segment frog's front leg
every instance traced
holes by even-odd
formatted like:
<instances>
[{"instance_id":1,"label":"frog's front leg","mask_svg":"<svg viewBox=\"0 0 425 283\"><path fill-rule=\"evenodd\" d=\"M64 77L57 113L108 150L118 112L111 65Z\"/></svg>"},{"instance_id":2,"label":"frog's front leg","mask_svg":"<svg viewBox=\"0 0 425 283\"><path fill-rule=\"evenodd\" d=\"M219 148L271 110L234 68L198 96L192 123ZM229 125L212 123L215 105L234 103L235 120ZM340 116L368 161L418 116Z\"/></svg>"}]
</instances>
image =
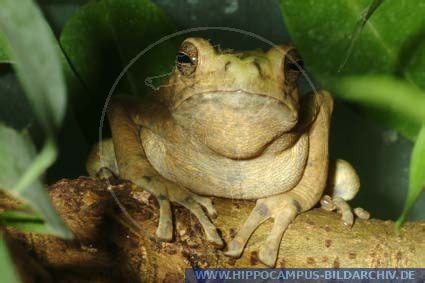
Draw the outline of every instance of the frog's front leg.
<instances>
[{"instance_id":1,"label":"frog's front leg","mask_svg":"<svg viewBox=\"0 0 425 283\"><path fill-rule=\"evenodd\" d=\"M326 191L326 195L323 196L320 202L323 209L330 211L337 210L337 212L341 214L343 223L348 226L352 226L354 222L354 217L353 213L358 217L362 219L367 219L371 216L367 211L359 207L354 209L353 211L347 201L351 200L358 193L360 186L360 180L354 168L346 160L338 159L331 163L329 170L328 185Z\"/></svg>"},{"instance_id":2,"label":"frog's front leg","mask_svg":"<svg viewBox=\"0 0 425 283\"><path fill-rule=\"evenodd\" d=\"M250 236L259 225L270 218L274 218L273 228L266 241L261 248L259 255L259 259L265 264L269 266L274 266L276 261L281 240L284 232L297 215L302 212L311 209L319 200L325 188L328 175L328 140L330 119L333 105L331 96L325 92L319 92L308 97L307 106L312 109L317 106L318 110L314 121L309 127L307 133L309 140L309 154L307 163L300 182L291 190L281 194L258 200L254 209L239 231L235 238L231 241L226 255L234 257L240 256Z\"/></svg>"},{"instance_id":3,"label":"frog's front leg","mask_svg":"<svg viewBox=\"0 0 425 283\"><path fill-rule=\"evenodd\" d=\"M203 210L201 206L205 207L208 213L213 217L216 213L210 199L192 193L183 187L166 179L159 174L151 165L145 154L144 150L141 144L139 134L141 126L134 122L133 114L144 109L139 108L135 110L135 106L140 107L137 103L126 98L115 98L108 110L108 115L112 132L112 136L113 144L119 175L122 179L127 179L151 193L158 201L160 210L159 225L156 233L159 238L165 240L171 240L173 228L172 217L172 212L170 202L177 203L185 207L193 213L198 219L206 234L207 240L218 246L222 246L223 242L217 232L216 228Z\"/></svg>"}]
</instances>

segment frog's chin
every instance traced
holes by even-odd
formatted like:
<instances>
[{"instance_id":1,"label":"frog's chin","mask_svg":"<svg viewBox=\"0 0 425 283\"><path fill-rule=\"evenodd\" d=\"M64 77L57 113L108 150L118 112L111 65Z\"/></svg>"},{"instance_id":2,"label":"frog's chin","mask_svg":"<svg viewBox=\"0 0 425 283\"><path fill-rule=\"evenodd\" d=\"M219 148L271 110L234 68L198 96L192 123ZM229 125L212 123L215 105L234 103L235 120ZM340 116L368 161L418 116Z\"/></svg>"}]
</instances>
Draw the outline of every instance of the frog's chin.
<instances>
[{"instance_id":1,"label":"frog's chin","mask_svg":"<svg viewBox=\"0 0 425 283\"><path fill-rule=\"evenodd\" d=\"M187 88L176 96L172 104L172 109L176 109L187 102L191 100L195 101L196 103L201 102L215 102L229 104L233 104L236 108L241 106L245 103L265 103L267 100L277 102L277 101L285 105L296 113L297 111L297 107L291 97L285 98L286 95L280 92L253 92L242 89L222 89L218 90L214 89L199 91L195 91L192 89Z\"/></svg>"},{"instance_id":2,"label":"frog's chin","mask_svg":"<svg viewBox=\"0 0 425 283\"><path fill-rule=\"evenodd\" d=\"M261 151L272 141L284 133L289 131L297 124L298 118L297 111L293 107L289 106L282 101L265 95L239 91L235 92L206 92L190 96L179 104L176 108L172 109L172 114L177 123L190 133L199 137L201 142L205 143L212 150L225 156L233 158L249 158L257 154Z\"/></svg>"}]
</instances>

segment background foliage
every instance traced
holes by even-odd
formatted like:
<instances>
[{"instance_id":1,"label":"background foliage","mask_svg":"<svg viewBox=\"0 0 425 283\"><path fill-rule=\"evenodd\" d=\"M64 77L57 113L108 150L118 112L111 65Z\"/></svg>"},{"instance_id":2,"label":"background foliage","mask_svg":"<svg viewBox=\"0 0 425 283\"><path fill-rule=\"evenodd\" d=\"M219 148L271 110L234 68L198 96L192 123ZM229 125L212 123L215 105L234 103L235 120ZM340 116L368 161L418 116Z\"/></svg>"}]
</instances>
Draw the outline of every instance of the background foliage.
<instances>
[{"instance_id":1,"label":"background foliage","mask_svg":"<svg viewBox=\"0 0 425 283\"><path fill-rule=\"evenodd\" d=\"M322 85L331 90L334 95L360 103L368 114L394 128L413 141L417 141L411 157L409 195L399 223L404 219L425 187L424 167L420 168L421 162L416 161L425 159L425 147L422 142L422 136L417 137L421 127L425 129L425 91L425 55L423 50L425 27L425 2L421 0L413 1L408 0L392 1L373 0L343 1L325 0L321 1L307 0L303 1L291 0L281 0L280 4L284 18L294 43L300 51L308 67ZM310 21L305 21L304 17L299 17L299 11L303 11L304 15Z\"/></svg>"},{"instance_id":2,"label":"background foliage","mask_svg":"<svg viewBox=\"0 0 425 283\"><path fill-rule=\"evenodd\" d=\"M2 54L7 54L26 93L26 97L32 106L33 112L42 128L45 136L45 142L38 156L29 137L6 126L0 125L1 158L0 163L0 187L12 195L22 200L33 208L35 213L40 214L46 222L46 231L67 238L72 236L54 210L39 178L55 160L57 153L55 142L55 133L61 124L65 113L66 101L66 89L59 59L59 53L54 39L47 24L44 20L38 8L29 0L23 0L18 3L8 0L1 0L2 8L0 12L0 26L3 40L8 51Z\"/></svg>"}]
</instances>

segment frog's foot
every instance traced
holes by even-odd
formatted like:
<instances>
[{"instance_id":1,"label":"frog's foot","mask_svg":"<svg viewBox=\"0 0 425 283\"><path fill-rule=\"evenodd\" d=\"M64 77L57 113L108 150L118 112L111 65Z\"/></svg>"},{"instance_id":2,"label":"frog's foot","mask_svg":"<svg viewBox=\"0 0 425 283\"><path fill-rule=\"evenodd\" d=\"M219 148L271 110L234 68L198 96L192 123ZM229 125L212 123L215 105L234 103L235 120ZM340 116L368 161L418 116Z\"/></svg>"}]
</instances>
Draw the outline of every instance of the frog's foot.
<instances>
[{"instance_id":1,"label":"frog's foot","mask_svg":"<svg viewBox=\"0 0 425 283\"><path fill-rule=\"evenodd\" d=\"M149 177L149 183L144 186L146 190L152 193L156 198L159 204L160 209L159 224L156 234L158 238L169 242L172 238L173 225L172 218L172 212L170 202L177 203L183 206L196 216L204 230L207 240L216 246L221 247L224 245L223 241L219 235L215 226L210 220L202 208L203 206L210 217L215 217L217 214L210 198L203 197L195 194L180 186L160 177Z\"/></svg>"},{"instance_id":2,"label":"frog's foot","mask_svg":"<svg viewBox=\"0 0 425 283\"><path fill-rule=\"evenodd\" d=\"M369 219L370 215L367 211L359 207L352 210L349 204L342 198L337 196L332 198L328 195L324 195L320 202L323 209L330 211L336 211L341 214L341 218L344 224L351 227L354 222L354 214L361 219Z\"/></svg>"},{"instance_id":3,"label":"frog's foot","mask_svg":"<svg viewBox=\"0 0 425 283\"><path fill-rule=\"evenodd\" d=\"M262 247L259 253L259 259L268 266L274 266L276 261L281 240L284 232L288 226L295 218L299 212L300 207L297 201L288 196L282 195L258 200L255 207L233 240L229 244L225 255L232 257L240 257L248 240L258 226L270 218L274 219L273 227L268 237Z\"/></svg>"}]
</instances>

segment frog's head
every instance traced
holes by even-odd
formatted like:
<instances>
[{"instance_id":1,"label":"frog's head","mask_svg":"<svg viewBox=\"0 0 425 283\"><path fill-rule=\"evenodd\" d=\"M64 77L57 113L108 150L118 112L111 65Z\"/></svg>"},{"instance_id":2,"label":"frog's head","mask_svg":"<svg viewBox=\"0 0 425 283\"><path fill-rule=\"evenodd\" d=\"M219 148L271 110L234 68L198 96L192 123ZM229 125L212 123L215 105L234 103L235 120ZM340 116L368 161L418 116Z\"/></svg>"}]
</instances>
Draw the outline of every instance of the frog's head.
<instances>
[{"instance_id":1,"label":"frog's head","mask_svg":"<svg viewBox=\"0 0 425 283\"><path fill-rule=\"evenodd\" d=\"M256 51L241 52L227 51L218 51L207 40L199 38L188 38L182 44L176 59L176 67L167 82L165 87L161 93L175 120L182 126L200 137L210 148L227 156L238 158L248 158L263 148L273 139L294 128L298 121L299 97L297 83L302 62L294 47L285 45L272 47L268 52Z\"/></svg>"}]
</instances>

